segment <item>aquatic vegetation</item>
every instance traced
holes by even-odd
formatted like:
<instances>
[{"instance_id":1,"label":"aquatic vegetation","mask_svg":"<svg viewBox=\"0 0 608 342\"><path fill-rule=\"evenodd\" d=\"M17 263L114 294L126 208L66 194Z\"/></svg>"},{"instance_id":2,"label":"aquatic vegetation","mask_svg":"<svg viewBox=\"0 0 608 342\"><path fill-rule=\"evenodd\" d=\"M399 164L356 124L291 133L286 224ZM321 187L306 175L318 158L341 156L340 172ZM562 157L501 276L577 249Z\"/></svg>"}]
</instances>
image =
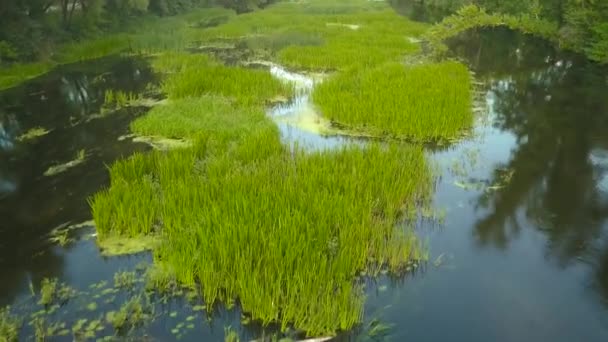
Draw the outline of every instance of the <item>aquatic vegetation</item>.
<instances>
[{"instance_id":1,"label":"aquatic vegetation","mask_svg":"<svg viewBox=\"0 0 608 342\"><path fill-rule=\"evenodd\" d=\"M351 327L360 320L363 301L361 290L355 283L356 272L365 270L372 275L384 266L398 273L410 260L421 258L422 254L414 233L395 226L429 187L429 176L421 149L394 146L388 147L350 148L335 152L327 151L310 154L300 150L290 151L281 143L275 130L247 134L237 145L207 139L189 149L138 155L111 167L112 186L94 197L92 205L100 236L115 234L136 235L152 231L161 232L164 241L154 253L174 269L177 279L185 285L201 282L206 303L238 297L244 309L254 317L266 323L278 321L284 326L293 323L314 335ZM99 211L99 203L106 207Z\"/></svg>"},{"instance_id":2,"label":"aquatic vegetation","mask_svg":"<svg viewBox=\"0 0 608 342\"><path fill-rule=\"evenodd\" d=\"M195 97L205 95L218 95L235 99L238 103L248 105L261 105L277 95L290 96L293 91L292 87L272 77L268 71L260 70L254 70L238 67L230 67L210 62L208 57L196 58L189 56L183 58L188 62L180 66L179 72L167 76L163 83L163 91L167 93L170 99L176 99L188 97ZM172 63L159 63L166 68L177 65Z\"/></svg>"},{"instance_id":3,"label":"aquatic vegetation","mask_svg":"<svg viewBox=\"0 0 608 342\"><path fill-rule=\"evenodd\" d=\"M128 289L132 289L135 285L137 281L137 276L135 272L124 271L122 272L117 272L114 276L114 286L117 288Z\"/></svg>"},{"instance_id":4,"label":"aquatic vegetation","mask_svg":"<svg viewBox=\"0 0 608 342\"><path fill-rule=\"evenodd\" d=\"M149 136L161 136L171 138L186 138L192 140L198 137L208 135L232 137L236 137L246 132L250 132L271 124L267 119L263 110L256 108L246 108L236 105L225 98L214 96L203 96L195 98L188 98L171 101L165 105L153 107L148 114L133 121L131 125L131 130L138 135Z\"/></svg>"},{"instance_id":5,"label":"aquatic vegetation","mask_svg":"<svg viewBox=\"0 0 608 342\"><path fill-rule=\"evenodd\" d=\"M145 289L150 292L154 292L163 296L173 296L174 294L179 292L178 285L174 272L166 265L158 262L148 268L145 274Z\"/></svg>"},{"instance_id":6,"label":"aquatic vegetation","mask_svg":"<svg viewBox=\"0 0 608 342\"><path fill-rule=\"evenodd\" d=\"M48 306L55 304L61 305L67 301L76 294L76 291L67 285L68 284L59 283L56 278L50 279L46 278L42 280L40 291L40 298L37 304Z\"/></svg>"},{"instance_id":7,"label":"aquatic vegetation","mask_svg":"<svg viewBox=\"0 0 608 342\"><path fill-rule=\"evenodd\" d=\"M125 34L114 34L98 38L90 39L64 45L61 49L56 59L60 64L66 64L104 57L110 55L119 53L128 50L131 46L131 38Z\"/></svg>"},{"instance_id":8,"label":"aquatic vegetation","mask_svg":"<svg viewBox=\"0 0 608 342\"><path fill-rule=\"evenodd\" d=\"M293 68L324 70L343 69L354 64L359 65L371 65L389 61L397 61L401 56L419 51L419 46L406 38L410 36L419 37L424 31L427 25L410 21L398 15L386 4L382 2L371 3L367 1L309 1L297 3L281 3L271 6L263 11L241 15L218 27L206 31L200 36L209 41L243 39L248 47L254 51L267 50L282 64Z\"/></svg>"},{"instance_id":9,"label":"aquatic vegetation","mask_svg":"<svg viewBox=\"0 0 608 342\"><path fill-rule=\"evenodd\" d=\"M104 102L103 106L108 109L116 109L124 107L129 105L135 102L141 98L139 95L131 92L126 92L118 90L109 89L104 91Z\"/></svg>"},{"instance_id":10,"label":"aquatic vegetation","mask_svg":"<svg viewBox=\"0 0 608 342\"><path fill-rule=\"evenodd\" d=\"M230 327L225 327L224 330L224 336L225 334L224 341L227 342L239 342L240 340L238 333L235 331Z\"/></svg>"},{"instance_id":11,"label":"aquatic vegetation","mask_svg":"<svg viewBox=\"0 0 608 342\"><path fill-rule=\"evenodd\" d=\"M76 153L75 158L70 161L63 164L52 165L44 172L44 176L53 176L66 171L81 164L85 162L87 157L86 150L82 149Z\"/></svg>"},{"instance_id":12,"label":"aquatic vegetation","mask_svg":"<svg viewBox=\"0 0 608 342\"><path fill-rule=\"evenodd\" d=\"M471 77L466 67L460 63L446 62L438 64L431 64L416 66L404 66L400 64L392 63L371 69L356 68L334 76L316 87L313 93L313 100L319 107L322 115L341 126L374 136L386 136L411 139L417 141L425 141L441 139L450 139L460 136L464 130L469 129L473 123L472 104Z\"/></svg>"},{"instance_id":13,"label":"aquatic vegetation","mask_svg":"<svg viewBox=\"0 0 608 342\"><path fill-rule=\"evenodd\" d=\"M192 10L185 14L157 19L159 18L149 18L145 21L139 22L133 28L131 37L132 47L133 51L144 54L151 54L169 51L181 51L194 45L197 41L203 29L218 25L229 20L236 15L234 11L227 9L218 7Z\"/></svg>"},{"instance_id":14,"label":"aquatic vegetation","mask_svg":"<svg viewBox=\"0 0 608 342\"><path fill-rule=\"evenodd\" d=\"M18 341L19 331L22 324L22 320L17 317L9 312L11 311L10 307L0 308L0 340L10 342L14 342Z\"/></svg>"},{"instance_id":15,"label":"aquatic vegetation","mask_svg":"<svg viewBox=\"0 0 608 342\"><path fill-rule=\"evenodd\" d=\"M95 338L97 332L103 331L104 327L102 321L99 319L90 321L86 319L80 319L73 325L72 329L72 333L76 339L81 340L91 339Z\"/></svg>"},{"instance_id":16,"label":"aquatic vegetation","mask_svg":"<svg viewBox=\"0 0 608 342\"><path fill-rule=\"evenodd\" d=\"M13 64L7 67L0 66L0 90L10 88L30 79L37 77L46 73L56 65L51 62L38 62L40 63L20 64Z\"/></svg>"},{"instance_id":17,"label":"aquatic vegetation","mask_svg":"<svg viewBox=\"0 0 608 342\"><path fill-rule=\"evenodd\" d=\"M127 330L141 325L150 320L153 314L153 308L150 304L147 297L139 295L130 299L122 305L118 311L111 311L106 314L105 320L118 332Z\"/></svg>"},{"instance_id":18,"label":"aquatic vegetation","mask_svg":"<svg viewBox=\"0 0 608 342\"><path fill-rule=\"evenodd\" d=\"M34 127L29 130L18 137L17 136L17 141L24 142L30 141L42 136L47 135L50 131L43 127Z\"/></svg>"}]
</instances>

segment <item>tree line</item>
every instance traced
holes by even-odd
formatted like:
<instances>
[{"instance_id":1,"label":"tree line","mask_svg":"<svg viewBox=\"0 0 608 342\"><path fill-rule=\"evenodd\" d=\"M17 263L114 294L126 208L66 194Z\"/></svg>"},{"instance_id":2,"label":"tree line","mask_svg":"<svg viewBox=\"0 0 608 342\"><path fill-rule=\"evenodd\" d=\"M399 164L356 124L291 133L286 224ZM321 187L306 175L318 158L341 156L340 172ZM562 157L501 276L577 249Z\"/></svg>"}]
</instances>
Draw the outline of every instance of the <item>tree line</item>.
<instances>
[{"instance_id":1,"label":"tree line","mask_svg":"<svg viewBox=\"0 0 608 342\"><path fill-rule=\"evenodd\" d=\"M468 5L476 5L484 9L489 13L497 14L524 15L534 19L540 19L554 24L557 30L560 46L566 48L583 53L592 59L604 63L608 63L608 0L389 0L395 5L408 7L410 14L416 14L421 19L433 21L439 21L444 17L451 14Z\"/></svg>"}]
</instances>

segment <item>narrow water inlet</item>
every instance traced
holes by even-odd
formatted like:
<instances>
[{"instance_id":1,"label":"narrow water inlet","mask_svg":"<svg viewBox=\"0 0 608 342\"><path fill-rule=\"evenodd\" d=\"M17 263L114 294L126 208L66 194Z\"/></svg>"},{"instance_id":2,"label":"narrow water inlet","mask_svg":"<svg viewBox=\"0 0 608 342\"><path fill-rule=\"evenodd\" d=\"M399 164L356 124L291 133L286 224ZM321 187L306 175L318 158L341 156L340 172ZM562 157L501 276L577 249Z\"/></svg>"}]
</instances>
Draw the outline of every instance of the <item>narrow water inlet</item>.
<instances>
[{"instance_id":1,"label":"narrow water inlet","mask_svg":"<svg viewBox=\"0 0 608 342\"><path fill-rule=\"evenodd\" d=\"M340 147L355 141L345 136L340 136L338 132L331 127L331 122L319 114L312 102L311 94L316 84L320 83L323 79L323 75L307 75L300 73L292 72L276 64L266 63L270 68L270 73L276 78L284 82L294 84L295 94L294 98L285 103L280 103L275 105L268 109L267 113L275 122L279 128L283 140L290 145L295 144L306 148L315 149L323 149Z\"/></svg>"}]
</instances>

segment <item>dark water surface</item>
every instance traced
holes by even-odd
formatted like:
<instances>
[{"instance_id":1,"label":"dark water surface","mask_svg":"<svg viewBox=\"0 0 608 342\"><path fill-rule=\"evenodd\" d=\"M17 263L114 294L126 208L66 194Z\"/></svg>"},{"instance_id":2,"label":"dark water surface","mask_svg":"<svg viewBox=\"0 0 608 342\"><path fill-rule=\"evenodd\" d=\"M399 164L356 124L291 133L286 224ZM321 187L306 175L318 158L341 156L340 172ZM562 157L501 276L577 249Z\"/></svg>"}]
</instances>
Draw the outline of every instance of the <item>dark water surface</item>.
<instances>
[{"instance_id":1,"label":"dark water surface","mask_svg":"<svg viewBox=\"0 0 608 342\"><path fill-rule=\"evenodd\" d=\"M472 67L479 81L480 101L489 112L478 117L474 136L439 152L428 151L440 170L433 207L446 211L444 226L422 221L417 231L428 239L432 259L420 270L401 279L381 279L369 286L364 325L354 333L341 336L337 340L370 340L370 322L378 321L391 327L380 341L608 341L608 71L577 56L557 52L548 45L505 30L495 30L461 36L451 42L453 51ZM56 226L90 220L86 198L109 183L104 164L147 147L117 138L128 133L128 123L144 109L133 108L95 120L86 120L99 111L105 88L141 92L153 78L144 60L110 59L79 66L71 66L15 89L0 93L0 271L0 305L30 302L30 281L36 289L42 277L57 277L81 290L102 279L111 282L116 271L132 269L152 258L147 254L115 258L102 258L93 240L84 238L63 248L47 242L47 233ZM262 336L263 332L257 324L242 325L239 309L218 309L211 319L198 312L195 329L180 334L185 341L223 341L225 326L231 325L246 340ZM194 313L184 300L174 300L156 307L157 320L137 334L137 340L173 340L176 321ZM42 176L49 166L70 161L81 148L91 153L86 162L55 176ZM71 302L63 308L69 325L82 316L92 319L100 314L83 312L81 304ZM53 130L47 135L23 144L16 139L20 134L37 125ZM121 295L115 303L101 304L99 311L115 310ZM91 229L80 230L78 236L90 236ZM177 318L164 313L177 311ZM109 327L102 335L113 333Z\"/></svg>"}]
</instances>

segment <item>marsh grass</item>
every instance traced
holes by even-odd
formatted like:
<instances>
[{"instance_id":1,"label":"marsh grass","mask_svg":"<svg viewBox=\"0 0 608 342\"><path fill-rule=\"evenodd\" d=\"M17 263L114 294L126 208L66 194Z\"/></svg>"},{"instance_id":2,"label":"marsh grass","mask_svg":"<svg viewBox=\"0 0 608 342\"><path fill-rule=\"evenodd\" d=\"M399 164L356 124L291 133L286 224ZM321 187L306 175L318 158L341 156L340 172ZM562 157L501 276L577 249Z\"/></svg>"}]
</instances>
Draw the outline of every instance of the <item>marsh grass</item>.
<instances>
[{"instance_id":1,"label":"marsh grass","mask_svg":"<svg viewBox=\"0 0 608 342\"><path fill-rule=\"evenodd\" d=\"M56 278L51 279L47 278L42 280L40 291L40 298L38 304L45 306L49 306L54 304L59 305L63 304L76 295L76 291L67 285L68 284L59 283Z\"/></svg>"},{"instance_id":2,"label":"marsh grass","mask_svg":"<svg viewBox=\"0 0 608 342\"><path fill-rule=\"evenodd\" d=\"M105 320L118 332L122 332L140 326L151 319L153 315L153 307L150 303L148 297L140 295L134 297L123 303L119 310L115 311L111 311L106 314Z\"/></svg>"},{"instance_id":3,"label":"marsh grass","mask_svg":"<svg viewBox=\"0 0 608 342\"><path fill-rule=\"evenodd\" d=\"M124 271L120 272L117 272L114 276L114 286L117 288L126 289L128 290L133 289L137 282L137 276L136 272L132 271Z\"/></svg>"},{"instance_id":4,"label":"marsh grass","mask_svg":"<svg viewBox=\"0 0 608 342\"><path fill-rule=\"evenodd\" d=\"M423 142L456 138L462 135L463 131L470 128L473 123L471 77L465 65L454 62L445 62L437 64L428 64L408 67L395 63L386 64L376 68L354 68L331 78L316 87L313 94L313 99L320 109L321 114L337 124L366 134L402 138Z\"/></svg>"},{"instance_id":5,"label":"marsh grass","mask_svg":"<svg viewBox=\"0 0 608 342\"><path fill-rule=\"evenodd\" d=\"M209 57L202 55L185 55L179 56L171 53L172 61L164 58L154 64L157 69L177 71L168 75L163 83L162 90L166 92L170 99L176 99L206 95L216 95L231 98L243 105L262 105L274 97L279 96L289 97L293 92L293 87L278 80L265 70L255 70L238 67L228 67L212 61ZM176 63L177 59L182 63Z\"/></svg>"},{"instance_id":6,"label":"marsh grass","mask_svg":"<svg viewBox=\"0 0 608 342\"><path fill-rule=\"evenodd\" d=\"M246 132L250 132L271 124L262 110L257 108L246 108L237 106L225 98L214 96L203 96L198 98L188 98L172 101L165 105L156 106L146 115L135 120L131 125L131 130L136 134L146 136L161 136L171 138L184 138L192 140L198 137L208 135L236 137Z\"/></svg>"},{"instance_id":7,"label":"marsh grass","mask_svg":"<svg viewBox=\"0 0 608 342\"><path fill-rule=\"evenodd\" d=\"M131 38L133 51L142 54L152 54L169 51L180 51L193 46L200 38L201 33L203 29L224 23L234 16L235 12L231 10L222 8L204 8L190 11L186 14L168 17L160 19L156 18L149 18L133 26Z\"/></svg>"},{"instance_id":8,"label":"marsh grass","mask_svg":"<svg viewBox=\"0 0 608 342\"><path fill-rule=\"evenodd\" d=\"M104 100L103 107L110 110L113 110L125 107L131 104L136 102L141 99L140 95L130 92L126 92L118 90L108 89L104 93Z\"/></svg>"},{"instance_id":9,"label":"marsh grass","mask_svg":"<svg viewBox=\"0 0 608 342\"><path fill-rule=\"evenodd\" d=\"M409 261L422 258L419 242L409 230L396 227L410 207L423 197L429 186L429 176L422 150L400 146L359 148L349 148L334 152L326 151L311 154L298 149L291 151L282 145L275 129L247 134L237 143L217 142L210 138L187 150L138 155L111 167L112 187L96 196L92 202L93 211L100 235L113 233L140 234L154 230L162 233L164 243L156 250L156 256L172 267L178 280L184 285L201 283L207 307L219 300L228 302L238 297L245 311L265 323L278 322L284 327L292 323L314 335L349 328L360 321L363 307L362 289L355 283L359 270L374 275L383 267L395 272L403 270Z\"/></svg>"},{"instance_id":10,"label":"marsh grass","mask_svg":"<svg viewBox=\"0 0 608 342\"><path fill-rule=\"evenodd\" d=\"M126 34L112 34L104 37L89 39L78 42L67 44L60 49L60 53L54 58L60 64L66 64L88 60L95 59L114 54L117 54L131 49L131 37Z\"/></svg>"},{"instance_id":11,"label":"marsh grass","mask_svg":"<svg viewBox=\"0 0 608 342\"><path fill-rule=\"evenodd\" d=\"M39 62L41 63L23 64L14 64L8 67L0 67L0 90L6 89L15 86L24 81L37 77L46 73L54 67L56 63L48 62Z\"/></svg>"},{"instance_id":12,"label":"marsh grass","mask_svg":"<svg viewBox=\"0 0 608 342\"><path fill-rule=\"evenodd\" d=\"M218 27L205 31L201 36L205 41L229 40L238 41L243 40L251 50L270 50L278 62L292 68L322 70L344 69L352 65L368 65L391 61L397 61L401 56L419 51L419 46L408 40L409 36L419 37L428 26L423 24L412 22L398 15L385 3L374 3L359 1L308 1L304 3L278 3L262 11L241 15Z\"/></svg>"}]
</instances>

